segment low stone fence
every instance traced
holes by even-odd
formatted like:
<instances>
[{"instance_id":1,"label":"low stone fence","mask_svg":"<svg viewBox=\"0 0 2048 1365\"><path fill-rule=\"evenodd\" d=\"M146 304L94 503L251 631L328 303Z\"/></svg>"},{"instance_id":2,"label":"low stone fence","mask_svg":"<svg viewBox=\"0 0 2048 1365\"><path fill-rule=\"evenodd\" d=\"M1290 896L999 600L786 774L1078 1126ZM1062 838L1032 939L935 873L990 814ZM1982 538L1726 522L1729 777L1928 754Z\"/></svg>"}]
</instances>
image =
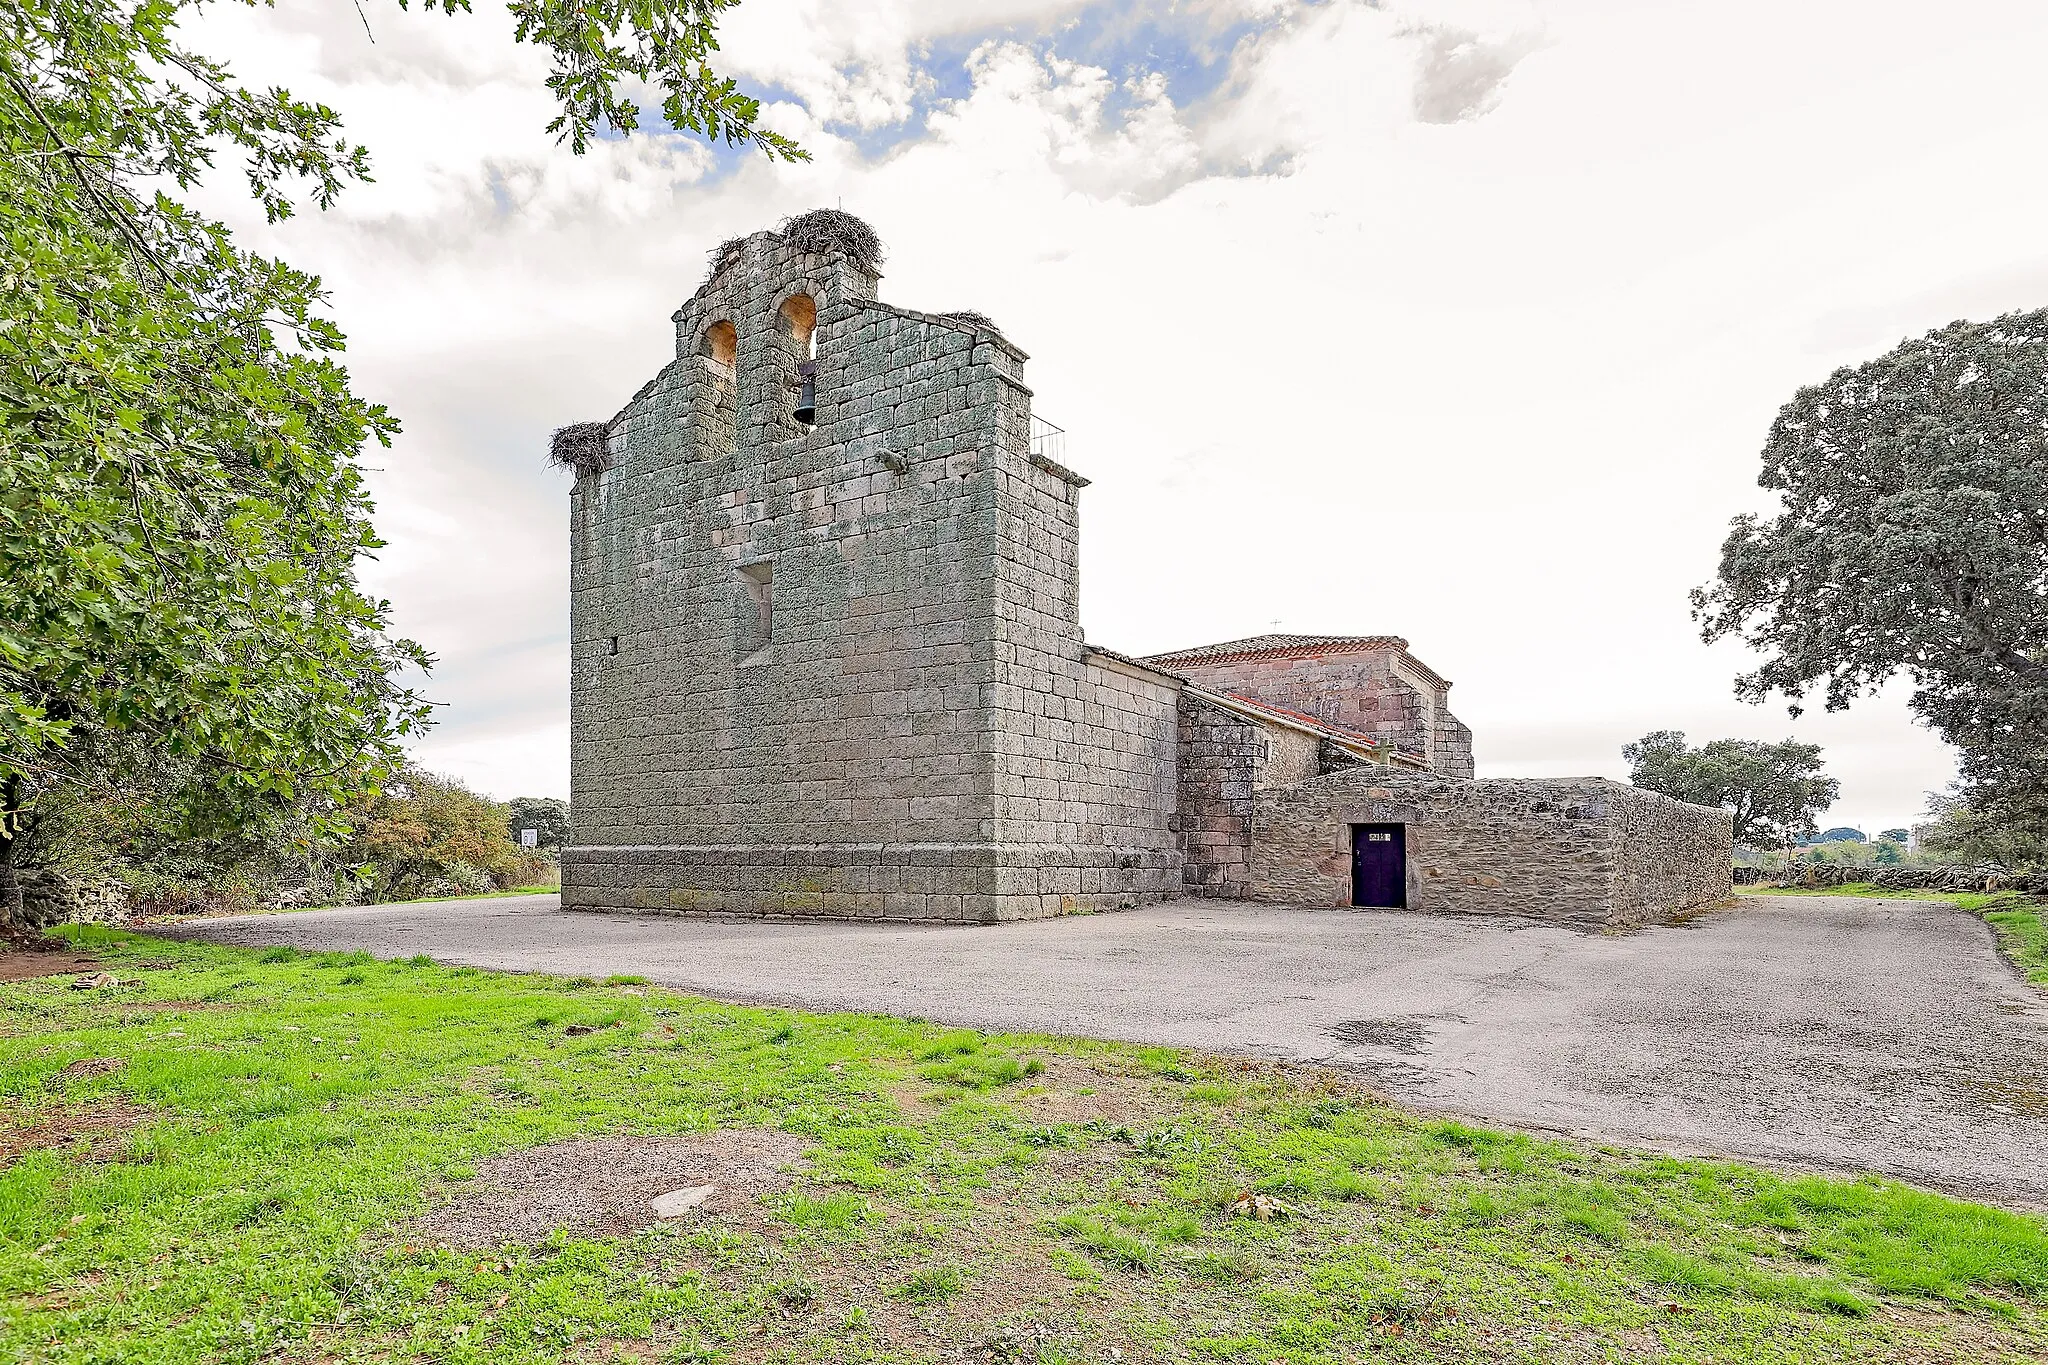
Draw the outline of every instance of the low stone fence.
<instances>
[{"instance_id":1,"label":"low stone fence","mask_svg":"<svg viewBox=\"0 0 2048 1365\"><path fill-rule=\"evenodd\" d=\"M1295 785L1254 791L1250 899L1299 905L1347 906L1352 903L1353 830L1359 824L1398 824L1404 826L1407 872L1405 908L1436 913L1498 914L1584 925L1621 926L1654 922L1728 898L1733 824L1726 811L1690 805L1605 779L1460 779L1395 772L1373 766L1328 773Z\"/></svg>"},{"instance_id":2,"label":"low stone fence","mask_svg":"<svg viewBox=\"0 0 2048 1365\"><path fill-rule=\"evenodd\" d=\"M1988 892L2008 889L2048 897L2048 872L2013 873L1990 868L1947 865L1884 864L1878 865L1794 865L1788 878L1781 867L1734 867L1733 878L1736 885L1793 887L1819 889L1866 883L1890 891L1926 890L1953 892Z\"/></svg>"},{"instance_id":3,"label":"low stone fence","mask_svg":"<svg viewBox=\"0 0 2048 1365\"><path fill-rule=\"evenodd\" d=\"M128 920L129 910L126 889L119 883L81 880L51 868L23 869L19 874L25 917L29 924L41 928L68 923L122 924Z\"/></svg>"}]
</instances>

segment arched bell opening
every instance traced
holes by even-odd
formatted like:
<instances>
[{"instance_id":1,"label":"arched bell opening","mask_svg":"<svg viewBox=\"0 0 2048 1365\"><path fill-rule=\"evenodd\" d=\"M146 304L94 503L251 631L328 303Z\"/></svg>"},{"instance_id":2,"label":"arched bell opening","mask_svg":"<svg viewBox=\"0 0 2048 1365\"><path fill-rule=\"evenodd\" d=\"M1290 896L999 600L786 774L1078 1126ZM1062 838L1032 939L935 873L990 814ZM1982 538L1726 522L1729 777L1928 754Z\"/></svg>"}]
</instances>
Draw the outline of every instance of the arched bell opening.
<instances>
[{"instance_id":1,"label":"arched bell opening","mask_svg":"<svg viewBox=\"0 0 2048 1365\"><path fill-rule=\"evenodd\" d=\"M797 360L797 397L791 416L800 424L809 425L816 423L817 327L817 311L815 301L807 294L794 294L782 304L780 312Z\"/></svg>"},{"instance_id":2,"label":"arched bell opening","mask_svg":"<svg viewBox=\"0 0 2048 1365\"><path fill-rule=\"evenodd\" d=\"M730 378L736 367L737 345L737 334L735 325L729 320L714 321L707 327L700 342L699 354L724 371L724 377Z\"/></svg>"}]
</instances>

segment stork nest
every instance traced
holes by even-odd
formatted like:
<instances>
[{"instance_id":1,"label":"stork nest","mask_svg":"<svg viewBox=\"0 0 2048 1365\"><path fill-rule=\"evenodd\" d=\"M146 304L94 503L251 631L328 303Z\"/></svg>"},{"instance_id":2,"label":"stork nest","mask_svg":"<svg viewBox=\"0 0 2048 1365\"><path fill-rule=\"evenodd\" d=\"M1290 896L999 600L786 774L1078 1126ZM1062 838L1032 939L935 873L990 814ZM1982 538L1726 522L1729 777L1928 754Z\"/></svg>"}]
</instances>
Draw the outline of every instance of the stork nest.
<instances>
[{"instance_id":1,"label":"stork nest","mask_svg":"<svg viewBox=\"0 0 2048 1365\"><path fill-rule=\"evenodd\" d=\"M817 254L840 254L868 274L877 274L884 259L884 247L873 229L857 217L836 209L818 209L786 219L778 231L785 243L800 250Z\"/></svg>"},{"instance_id":2,"label":"stork nest","mask_svg":"<svg viewBox=\"0 0 2048 1365\"><path fill-rule=\"evenodd\" d=\"M984 314L973 310L959 310L937 314L936 316L980 330L984 330L999 336L1003 334L993 319Z\"/></svg>"},{"instance_id":3,"label":"stork nest","mask_svg":"<svg viewBox=\"0 0 2048 1365\"><path fill-rule=\"evenodd\" d=\"M564 426L551 433L550 460L554 466L576 470L579 477L593 477L613 467L608 445L608 428L606 423L584 422Z\"/></svg>"},{"instance_id":4,"label":"stork nest","mask_svg":"<svg viewBox=\"0 0 2048 1365\"><path fill-rule=\"evenodd\" d=\"M710 276L715 276L737 260L745 245L745 237L732 237L722 242L709 253L711 261Z\"/></svg>"}]
</instances>

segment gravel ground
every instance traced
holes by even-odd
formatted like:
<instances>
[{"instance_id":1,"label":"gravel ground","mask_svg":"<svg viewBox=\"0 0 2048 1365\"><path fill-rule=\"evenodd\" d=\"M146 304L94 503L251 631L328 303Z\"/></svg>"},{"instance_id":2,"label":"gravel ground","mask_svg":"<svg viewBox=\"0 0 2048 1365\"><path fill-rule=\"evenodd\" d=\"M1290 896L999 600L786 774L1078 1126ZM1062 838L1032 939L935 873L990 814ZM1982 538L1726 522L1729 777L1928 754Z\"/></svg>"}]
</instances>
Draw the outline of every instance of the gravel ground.
<instances>
[{"instance_id":1,"label":"gravel ground","mask_svg":"<svg viewBox=\"0 0 2048 1365\"><path fill-rule=\"evenodd\" d=\"M686 1218L728 1220L750 1214L758 1194L787 1188L808 1142L801 1137L769 1129L728 1129L681 1137L618 1137L556 1142L481 1161L474 1180L449 1185L437 1206L405 1228L404 1237L474 1249L516 1244L539 1244L556 1228L582 1236L620 1236L659 1221L650 1204L656 1196L694 1186L713 1186L716 1191Z\"/></svg>"},{"instance_id":2,"label":"gravel ground","mask_svg":"<svg viewBox=\"0 0 2048 1365\"><path fill-rule=\"evenodd\" d=\"M572 914L550 896L320 911L196 922L157 932L224 943L358 949L497 968L597 975L630 972L721 999L918 1016L951 1024L1189 1045L1345 1066L1368 1073L1390 1097L1413 1105L1672 1151L1721 1153L1797 1167L1880 1171L1926 1185L2023 1206L2048 1207L2048 999L2003 963L1983 922L1946 904L1895 900L1749 897L1680 925L1609 935L1513 921L1184 901L1110 915L963 928L868 923L715 921Z\"/></svg>"}]
</instances>

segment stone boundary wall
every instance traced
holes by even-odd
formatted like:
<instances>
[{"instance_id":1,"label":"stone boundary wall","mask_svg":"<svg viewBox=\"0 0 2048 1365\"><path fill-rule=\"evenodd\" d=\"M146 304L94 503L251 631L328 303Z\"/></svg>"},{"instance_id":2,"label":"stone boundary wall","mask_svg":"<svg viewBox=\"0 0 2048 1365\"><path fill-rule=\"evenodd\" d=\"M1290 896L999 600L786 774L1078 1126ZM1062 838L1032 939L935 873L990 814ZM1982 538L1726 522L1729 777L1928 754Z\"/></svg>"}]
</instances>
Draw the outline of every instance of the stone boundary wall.
<instances>
[{"instance_id":1,"label":"stone boundary wall","mask_svg":"<svg viewBox=\"0 0 2048 1365\"><path fill-rule=\"evenodd\" d=\"M1732 879L1725 871L1733 859L1733 816L1724 810L1695 805L1625 784L1609 783L1615 791L1608 803L1616 862L1610 924L1653 923L1674 913L1720 902L1733 894Z\"/></svg>"},{"instance_id":2,"label":"stone boundary wall","mask_svg":"<svg viewBox=\"0 0 2048 1365\"><path fill-rule=\"evenodd\" d=\"M1604 779L1455 779L1361 767L1332 773L1295 786L1258 791L1254 797L1251 897L1261 901L1327 906L1349 906L1351 825L1399 822L1407 827L1408 909L1433 912L1521 916L1582 925L1625 925L1653 921L1724 899L1731 893L1732 825L1726 812L1695 807Z\"/></svg>"},{"instance_id":3,"label":"stone boundary wall","mask_svg":"<svg viewBox=\"0 0 2048 1365\"><path fill-rule=\"evenodd\" d=\"M1825 888L1862 883L1897 891L1919 890L1976 893L2013 889L2031 895L2048 896L2048 871L2012 873L1989 868L1954 865L1881 864L1877 865L1795 865L1788 880L1782 867L1734 867L1732 876L1736 885L1786 886L1805 888Z\"/></svg>"},{"instance_id":4,"label":"stone boundary wall","mask_svg":"<svg viewBox=\"0 0 2048 1365\"><path fill-rule=\"evenodd\" d=\"M18 871L25 918L30 925L41 928L70 923L124 924L129 920L128 890L118 882L83 880L51 868L29 868Z\"/></svg>"}]
</instances>

